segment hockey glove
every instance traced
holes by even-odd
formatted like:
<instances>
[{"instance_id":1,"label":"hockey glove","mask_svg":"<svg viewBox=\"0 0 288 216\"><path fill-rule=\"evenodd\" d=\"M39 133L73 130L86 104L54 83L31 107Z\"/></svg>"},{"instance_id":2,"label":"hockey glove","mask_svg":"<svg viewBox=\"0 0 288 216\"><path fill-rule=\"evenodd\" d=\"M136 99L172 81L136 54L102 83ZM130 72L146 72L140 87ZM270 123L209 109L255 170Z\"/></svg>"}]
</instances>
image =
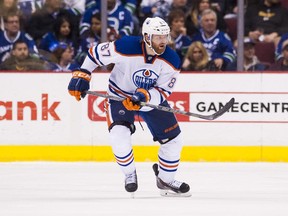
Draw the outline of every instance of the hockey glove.
<instances>
[{"instance_id":1,"label":"hockey glove","mask_svg":"<svg viewBox=\"0 0 288 216\"><path fill-rule=\"evenodd\" d=\"M91 79L91 74L90 72L86 70L80 69L81 70L73 71L72 73L72 77L68 86L69 93L76 98L77 102L81 100L81 97L84 98L86 94L85 91L87 91L90 87L89 83Z\"/></svg>"},{"instance_id":2,"label":"hockey glove","mask_svg":"<svg viewBox=\"0 0 288 216\"><path fill-rule=\"evenodd\" d=\"M142 88L138 88L132 96L131 98L127 98L122 102L124 106L127 110L133 111L137 111L140 110L141 107L140 102L146 102L150 101L150 95L148 91Z\"/></svg>"}]
</instances>

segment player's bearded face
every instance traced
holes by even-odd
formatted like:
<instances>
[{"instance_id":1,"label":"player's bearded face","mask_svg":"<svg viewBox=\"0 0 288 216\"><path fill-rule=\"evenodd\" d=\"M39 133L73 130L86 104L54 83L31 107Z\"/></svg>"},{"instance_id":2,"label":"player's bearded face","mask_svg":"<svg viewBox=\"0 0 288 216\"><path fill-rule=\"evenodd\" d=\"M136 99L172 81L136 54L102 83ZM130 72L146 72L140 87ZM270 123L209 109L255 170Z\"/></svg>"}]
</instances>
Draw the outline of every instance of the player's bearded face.
<instances>
[{"instance_id":1,"label":"player's bearded face","mask_svg":"<svg viewBox=\"0 0 288 216\"><path fill-rule=\"evenodd\" d=\"M160 53L159 54L164 52L167 45L170 39L169 35L152 35L152 41L151 39L153 49L154 49L156 53Z\"/></svg>"}]
</instances>

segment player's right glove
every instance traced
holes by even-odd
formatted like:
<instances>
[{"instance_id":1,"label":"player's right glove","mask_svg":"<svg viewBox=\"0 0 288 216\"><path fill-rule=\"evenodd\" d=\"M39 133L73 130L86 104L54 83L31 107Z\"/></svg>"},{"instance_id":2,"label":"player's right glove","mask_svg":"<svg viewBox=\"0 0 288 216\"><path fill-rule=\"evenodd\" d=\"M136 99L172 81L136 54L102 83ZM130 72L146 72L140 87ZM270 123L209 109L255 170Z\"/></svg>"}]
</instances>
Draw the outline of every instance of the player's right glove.
<instances>
[{"instance_id":1,"label":"player's right glove","mask_svg":"<svg viewBox=\"0 0 288 216\"><path fill-rule=\"evenodd\" d=\"M69 93L76 98L77 101L81 101L81 97L84 98L86 94L85 92L90 88L89 81L90 83L91 78L91 74L89 71L82 69L77 70L72 72L72 77L68 86Z\"/></svg>"},{"instance_id":2,"label":"player's right glove","mask_svg":"<svg viewBox=\"0 0 288 216\"><path fill-rule=\"evenodd\" d=\"M150 95L148 91L142 88L138 88L132 96L131 98L127 98L122 102L123 104L126 109L132 111L136 111L140 110L141 106L140 103L142 102L146 102L150 101Z\"/></svg>"}]
</instances>

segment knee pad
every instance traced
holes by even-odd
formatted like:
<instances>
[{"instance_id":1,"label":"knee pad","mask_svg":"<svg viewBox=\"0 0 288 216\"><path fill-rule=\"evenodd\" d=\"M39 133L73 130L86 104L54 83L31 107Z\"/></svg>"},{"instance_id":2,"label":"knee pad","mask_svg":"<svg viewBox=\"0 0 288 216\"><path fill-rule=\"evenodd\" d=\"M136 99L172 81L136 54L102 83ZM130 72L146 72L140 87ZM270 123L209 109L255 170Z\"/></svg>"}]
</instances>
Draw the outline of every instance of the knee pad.
<instances>
[{"instance_id":1,"label":"knee pad","mask_svg":"<svg viewBox=\"0 0 288 216\"><path fill-rule=\"evenodd\" d=\"M112 147L113 151L114 154L119 156L120 155L124 155L129 154L127 153L131 151L131 129L125 125L119 124L114 124L112 128L111 126L109 129L109 140Z\"/></svg>"},{"instance_id":2,"label":"knee pad","mask_svg":"<svg viewBox=\"0 0 288 216\"><path fill-rule=\"evenodd\" d=\"M163 158L169 157L168 158L172 157L176 159L178 158L178 159L180 158L180 154L182 149L183 143L181 134L179 134L179 135L168 141L164 144L162 144L159 151L159 155L160 157L165 155L166 157Z\"/></svg>"},{"instance_id":3,"label":"knee pad","mask_svg":"<svg viewBox=\"0 0 288 216\"><path fill-rule=\"evenodd\" d=\"M177 137L178 135L170 138L159 140L155 140L154 138L154 141L158 141L161 145L165 144Z\"/></svg>"},{"instance_id":4,"label":"knee pad","mask_svg":"<svg viewBox=\"0 0 288 216\"><path fill-rule=\"evenodd\" d=\"M132 123L130 123L126 121L116 121L118 122L113 122L109 127L108 129L109 131L110 132L112 128L116 125L120 125L125 126L130 129L131 135L136 131L135 125Z\"/></svg>"}]
</instances>

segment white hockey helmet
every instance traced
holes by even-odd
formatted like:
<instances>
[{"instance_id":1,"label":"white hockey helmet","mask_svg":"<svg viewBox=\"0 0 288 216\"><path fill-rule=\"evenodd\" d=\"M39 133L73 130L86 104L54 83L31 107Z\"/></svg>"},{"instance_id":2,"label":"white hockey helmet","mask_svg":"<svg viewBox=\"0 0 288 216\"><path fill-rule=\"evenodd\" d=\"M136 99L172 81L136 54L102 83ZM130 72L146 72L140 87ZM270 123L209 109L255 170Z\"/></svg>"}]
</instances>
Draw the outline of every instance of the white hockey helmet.
<instances>
[{"instance_id":1,"label":"white hockey helmet","mask_svg":"<svg viewBox=\"0 0 288 216\"><path fill-rule=\"evenodd\" d=\"M153 34L154 35L167 35L167 39L170 40L170 28L168 24L161 18L159 17L148 18L150 17L146 18L142 26L142 33L144 42L152 49L155 54L160 55L163 53L157 53L152 46L152 42L151 42ZM148 40L145 39L145 35L147 34L148 36Z\"/></svg>"},{"instance_id":2,"label":"white hockey helmet","mask_svg":"<svg viewBox=\"0 0 288 216\"><path fill-rule=\"evenodd\" d=\"M170 28L168 24L162 19L158 17L153 17L155 18L146 18L146 19L143 24L142 29L142 34L143 36L146 34L150 35L150 36L154 34L159 35L169 35L170 33Z\"/></svg>"}]
</instances>

